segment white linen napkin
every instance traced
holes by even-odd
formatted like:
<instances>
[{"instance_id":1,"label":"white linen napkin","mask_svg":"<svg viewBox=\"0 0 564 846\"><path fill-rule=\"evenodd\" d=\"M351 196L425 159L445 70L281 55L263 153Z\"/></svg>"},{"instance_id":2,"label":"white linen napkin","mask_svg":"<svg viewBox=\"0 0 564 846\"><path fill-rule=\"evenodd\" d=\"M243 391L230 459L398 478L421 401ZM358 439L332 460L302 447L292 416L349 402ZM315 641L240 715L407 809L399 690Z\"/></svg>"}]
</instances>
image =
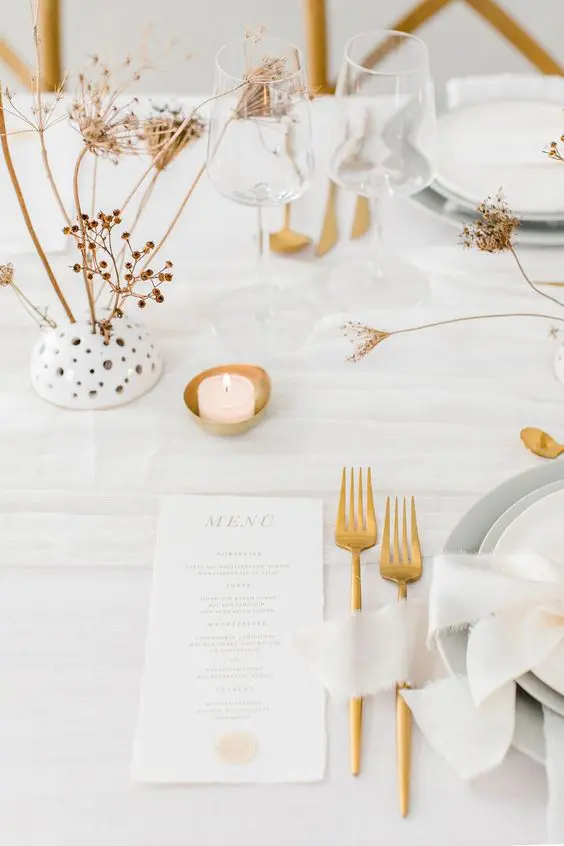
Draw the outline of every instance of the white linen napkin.
<instances>
[{"instance_id":1,"label":"white linen napkin","mask_svg":"<svg viewBox=\"0 0 564 846\"><path fill-rule=\"evenodd\" d=\"M405 697L421 730L435 750L442 755L461 777L470 778L493 768L503 760L512 742L515 720L516 678L540 665L560 662L560 650L564 637L564 568L533 553L511 556L440 555L435 559L429 607L429 643L433 642L439 634L461 628L469 628L466 658L467 677L453 676L419 690L405 691ZM543 707L549 791L548 826L550 842L561 843L564 835L564 719Z\"/></svg>"},{"instance_id":2,"label":"white linen napkin","mask_svg":"<svg viewBox=\"0 0 564 846\"><path fill-rule=\"evenodd\" d=\"M521 101L529 99L533 101L540 100L546 102L552 102L562 105L564 101L564 78L556 75L524 74L497 74L460 77L449 79L446 84L447 106L449 110L474 103L480 103L502 99Z\"/></svg>"}]
</instances>

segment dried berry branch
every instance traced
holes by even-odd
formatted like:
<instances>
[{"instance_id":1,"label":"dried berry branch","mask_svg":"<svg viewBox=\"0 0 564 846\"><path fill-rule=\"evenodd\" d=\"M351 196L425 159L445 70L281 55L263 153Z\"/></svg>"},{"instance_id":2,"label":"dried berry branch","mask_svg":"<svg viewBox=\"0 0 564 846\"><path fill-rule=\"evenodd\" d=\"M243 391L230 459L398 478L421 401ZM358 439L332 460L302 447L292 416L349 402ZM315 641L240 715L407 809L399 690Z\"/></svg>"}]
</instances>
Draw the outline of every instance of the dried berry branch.
<instances>
[{"instance_id":1,"label":"dried berry branch","mask_svg":"<svg viewBox=\"0 0 564 846\"><path fill-rule=\"evenodd\" d=\"M162 285L173 281L172 262L167 260L159 270L142 267L143 262L156 254L154 242L148 240L140 250L134 249L131 243L131 234L127 231L120 231L120 242L125 243L130 259L125 262L124 273L120 271L118 263L118 246L113 239L116 228L122 225L121 211L117 208L110 214L100 211L95 219L83 213L79 224L64 228L64 233L72 237L81 256L81 261L73 265L74 272L83 274L91 288L95 279L99 279L111 290L113 298L110 315L97 323L103 335L107 340L114 318L123 318L125 302L129 299L136 299L138 307L144 308L150 299L161 304L164 300L164 295L160 289Z\"/></svg>"}]
</instances>

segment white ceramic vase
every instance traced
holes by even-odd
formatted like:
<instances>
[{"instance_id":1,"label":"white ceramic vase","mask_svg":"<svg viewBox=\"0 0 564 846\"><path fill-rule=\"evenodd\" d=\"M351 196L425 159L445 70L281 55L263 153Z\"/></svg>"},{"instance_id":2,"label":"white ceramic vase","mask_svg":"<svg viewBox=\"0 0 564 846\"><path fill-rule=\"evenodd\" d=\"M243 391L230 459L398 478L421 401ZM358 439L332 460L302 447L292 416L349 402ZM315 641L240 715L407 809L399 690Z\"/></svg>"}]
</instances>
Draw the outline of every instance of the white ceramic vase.
<instances>
[{"instance_id":1,"label":"white ceramic vase","mask_svg":"<svg viewBox=\"0 0 564 846\"><path fill-rule=\"evenodd\" d=\"M82 322L44 330L34 346L31 355L31 378L34 389L42 399L61 407L80 410L106 409L127 404L147 393L156 384L162 373L162 360L152 341L148 329L143 325L126 316L115 321L109 343L104 343L103 335L91 332L91 322Z\"/></svg>"}]
</instances>

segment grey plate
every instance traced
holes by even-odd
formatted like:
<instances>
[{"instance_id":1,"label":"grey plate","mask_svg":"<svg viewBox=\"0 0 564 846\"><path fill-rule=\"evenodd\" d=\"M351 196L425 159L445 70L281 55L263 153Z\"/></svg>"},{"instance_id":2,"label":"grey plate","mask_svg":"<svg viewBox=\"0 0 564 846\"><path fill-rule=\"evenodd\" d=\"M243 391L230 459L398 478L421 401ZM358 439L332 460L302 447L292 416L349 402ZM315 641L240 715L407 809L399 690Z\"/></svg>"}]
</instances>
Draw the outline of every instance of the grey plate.
<instances>
[{"instance_id":1,"label":"grey plate","mask_svg":"<svg viewBox=\"0 0 564 846\"><path fill-rule=\"evenodd\" d=\"M473 553L478 552L489 530L508 508L530 493L555 481L564 480L564 464L553 461L521 474L507 481L483 497L468 511L455 528L445 544L444 551ZM522 752L538 762L544 762L545 752L541 705L523 691L519 691L517 700L516 723L513 745ZM463 631L441 635L438 639L438 646L444 661L451 672L464 675L466 671L465 661L467 636Z\"/></svg>"},{"instance_id":2,"label":"grey plate","mask_svg":"<svg viewBox=\"0 0 564 846\"><path fill-rule=\"evenodd\" d=\"M428 187L411 197L412 201L424 208L434 216L447 223L460 229L474 220L475 216L438 193L432 187ZM564 246L564 222L535 222L523 221L519 229L518 236L518 243L535 246Z\"/></svg>"},{"instance_id":3,"label":"grey plate","mask_svg":"<svg viewBox=\"0 0 564 846\"><path fill-rule=\"evenodd\" d=\"M479 550L486 554L494 551L496 545L506 528L522 513L531 505L555 491L562 490L564 486L564 480L558 480L533 491L520 499L503 514L494 524L486 536ZM564 695L551 688L532 672L528 672L517 680L518 684L537 701L564 717Z\"/></svg>"}]
</instances>

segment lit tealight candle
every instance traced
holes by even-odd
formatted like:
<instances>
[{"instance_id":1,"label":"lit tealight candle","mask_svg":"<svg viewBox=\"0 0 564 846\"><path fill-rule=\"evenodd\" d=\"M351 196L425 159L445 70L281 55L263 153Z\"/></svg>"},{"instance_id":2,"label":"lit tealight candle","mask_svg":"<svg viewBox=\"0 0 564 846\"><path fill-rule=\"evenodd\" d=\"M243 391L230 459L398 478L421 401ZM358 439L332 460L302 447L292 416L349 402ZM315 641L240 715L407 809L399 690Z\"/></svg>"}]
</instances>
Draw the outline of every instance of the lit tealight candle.
<instances>
[{"instance_id":1,"label":"lit tealight candle","mask_svg":"<svg viewBox=\"0 0 564 846\"><path fill-rule=\"evenodd\" d=\"M203 380L198 387L198 408L200 417L211 422L222 423L238 423L250 419L255 415L256 405L255 390L251 381L243 375L227 374L211 376Z\"/></svg>"}]
</instances>

